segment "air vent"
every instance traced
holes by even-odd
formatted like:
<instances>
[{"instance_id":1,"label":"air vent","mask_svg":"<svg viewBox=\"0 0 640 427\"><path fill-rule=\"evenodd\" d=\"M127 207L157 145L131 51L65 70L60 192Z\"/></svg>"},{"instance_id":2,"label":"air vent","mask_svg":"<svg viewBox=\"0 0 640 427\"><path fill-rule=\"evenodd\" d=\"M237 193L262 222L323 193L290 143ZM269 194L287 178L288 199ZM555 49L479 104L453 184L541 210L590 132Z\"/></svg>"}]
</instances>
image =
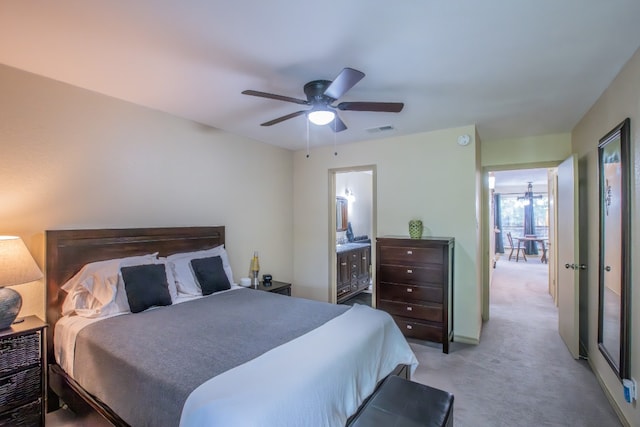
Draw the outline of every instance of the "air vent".
<instances>
[{"instance_id":1,"label":"air vent","mask_svg":"<svg viewBox=\"0 0 640 427\"><path fill-rule=\"evenodd\" d=\"M367 132L372 133L387 132L395 130L396 129L392 126L390 125L386 125L384 126L383 126L372 128L366 130Z\"/></svg>"}]
</instances>

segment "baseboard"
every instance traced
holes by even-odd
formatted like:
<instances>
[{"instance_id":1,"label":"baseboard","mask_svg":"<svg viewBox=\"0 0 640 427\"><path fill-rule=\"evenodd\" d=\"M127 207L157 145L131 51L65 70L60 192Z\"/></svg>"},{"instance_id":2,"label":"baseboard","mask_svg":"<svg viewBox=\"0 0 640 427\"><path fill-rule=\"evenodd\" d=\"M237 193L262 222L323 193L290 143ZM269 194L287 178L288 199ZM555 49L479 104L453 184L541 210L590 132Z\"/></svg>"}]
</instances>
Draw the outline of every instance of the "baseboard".
<instances>
[{"instance_id":1,"label":"baseboard","mask_svg":"<svg viewBox=\"0 0 640 427\"><path fill-rule=\"evenodd\" d=\"M617 415L620 421L624 427L632 427L629 421L627 420L618 404L611 394L609 390L605 385L601 377L591 362L591 359L587 359L589 365L597 380L607 399Z\"/></svg>"},{"instance_id":2,"label":"baseboard","mask_svg":"<svg viewBox=\"0 0 640 427\"><path fill-rule=\"evenodd\" d=\"M454 335L454 340L452 341L466 344L477 345L479 344L479 339L477 338L465 337L467 336Z\"/></svg>"}]
</instances>

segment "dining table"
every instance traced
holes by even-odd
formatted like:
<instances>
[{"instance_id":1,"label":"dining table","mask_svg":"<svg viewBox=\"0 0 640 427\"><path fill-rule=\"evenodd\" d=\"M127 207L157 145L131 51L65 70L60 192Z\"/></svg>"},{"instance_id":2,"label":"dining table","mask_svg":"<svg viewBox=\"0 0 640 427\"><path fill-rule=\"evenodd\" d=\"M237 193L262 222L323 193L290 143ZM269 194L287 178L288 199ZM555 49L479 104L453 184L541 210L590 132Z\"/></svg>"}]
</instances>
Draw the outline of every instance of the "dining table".
<instances>
[{"instance_id":1,"label":"dining table","mask_svg":"<svg viewBox=\"0 0 640 427\"><path fill-rule=\"evenodd\" d=\"M520 249L523 244L527 242L536 242L541 244L542 251L542 255L540 260L543 264L548 262L547 255L547 246L546 241L549 239L535 236L525 236L523 237L515 237L518 242L518 249ZM519 255L520 251L518 250L516 254L516 263L519 259Z\"/></svg>"}]
</instances>

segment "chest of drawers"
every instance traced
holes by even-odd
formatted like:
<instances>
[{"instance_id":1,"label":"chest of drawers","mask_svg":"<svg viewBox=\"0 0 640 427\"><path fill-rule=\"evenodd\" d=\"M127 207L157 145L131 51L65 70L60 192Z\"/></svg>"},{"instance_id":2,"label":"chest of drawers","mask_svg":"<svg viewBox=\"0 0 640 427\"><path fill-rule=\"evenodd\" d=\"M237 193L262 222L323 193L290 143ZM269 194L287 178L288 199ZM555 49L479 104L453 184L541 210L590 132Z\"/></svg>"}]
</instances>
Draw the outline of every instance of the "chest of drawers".
<instances>
[{"instance_id":1,"label":"chest of drawers","mask_svg":"<svg viewBox=\"0 0 640 427\"><path fill-rule=\"evenodd\" d=\"M10 328L0 331L0 427L32 427L44 425L45 407L44 393L46 389L44 331L46 324L34 316L29 316L21 323L15 324Z\"/></svg>"},{"instance_id":2,"label":"chest of drawers","mask_svg":"<svg viewBox=\"0 0 640 427\"><path fill-rule=\"evenodd\" d=\"M432 238L412 239L400 237L382 237L377 239L376 254L376 307L391 314L405 336L418 339L442 343L444 353L448 353L453 334L453 280L454 238Z\"/></svg>"}]
</instances>

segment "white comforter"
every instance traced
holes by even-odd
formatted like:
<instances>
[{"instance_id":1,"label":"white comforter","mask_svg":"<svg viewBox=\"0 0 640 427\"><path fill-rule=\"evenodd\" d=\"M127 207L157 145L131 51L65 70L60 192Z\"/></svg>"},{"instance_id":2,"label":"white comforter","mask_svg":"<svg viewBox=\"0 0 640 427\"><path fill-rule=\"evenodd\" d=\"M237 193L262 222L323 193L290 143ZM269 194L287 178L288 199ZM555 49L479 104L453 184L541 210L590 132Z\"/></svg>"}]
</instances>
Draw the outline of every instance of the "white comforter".
<instances>
[{"instance_id":1,"label":"white comforter","mask_svg":"<svg viewBox=\"0 0 640 427\"><path fill-rule=\"evenodd\" d=\"M399 364L411 365L411 374L419 364L405 338L387 313L356 304L352 309L314 330L255 359L210 379L192 392L183 406L180 427L213 426L344 426L348 417L353 414L368 395L372 393L377 383Z\"/></svg>"}]
</instances>

